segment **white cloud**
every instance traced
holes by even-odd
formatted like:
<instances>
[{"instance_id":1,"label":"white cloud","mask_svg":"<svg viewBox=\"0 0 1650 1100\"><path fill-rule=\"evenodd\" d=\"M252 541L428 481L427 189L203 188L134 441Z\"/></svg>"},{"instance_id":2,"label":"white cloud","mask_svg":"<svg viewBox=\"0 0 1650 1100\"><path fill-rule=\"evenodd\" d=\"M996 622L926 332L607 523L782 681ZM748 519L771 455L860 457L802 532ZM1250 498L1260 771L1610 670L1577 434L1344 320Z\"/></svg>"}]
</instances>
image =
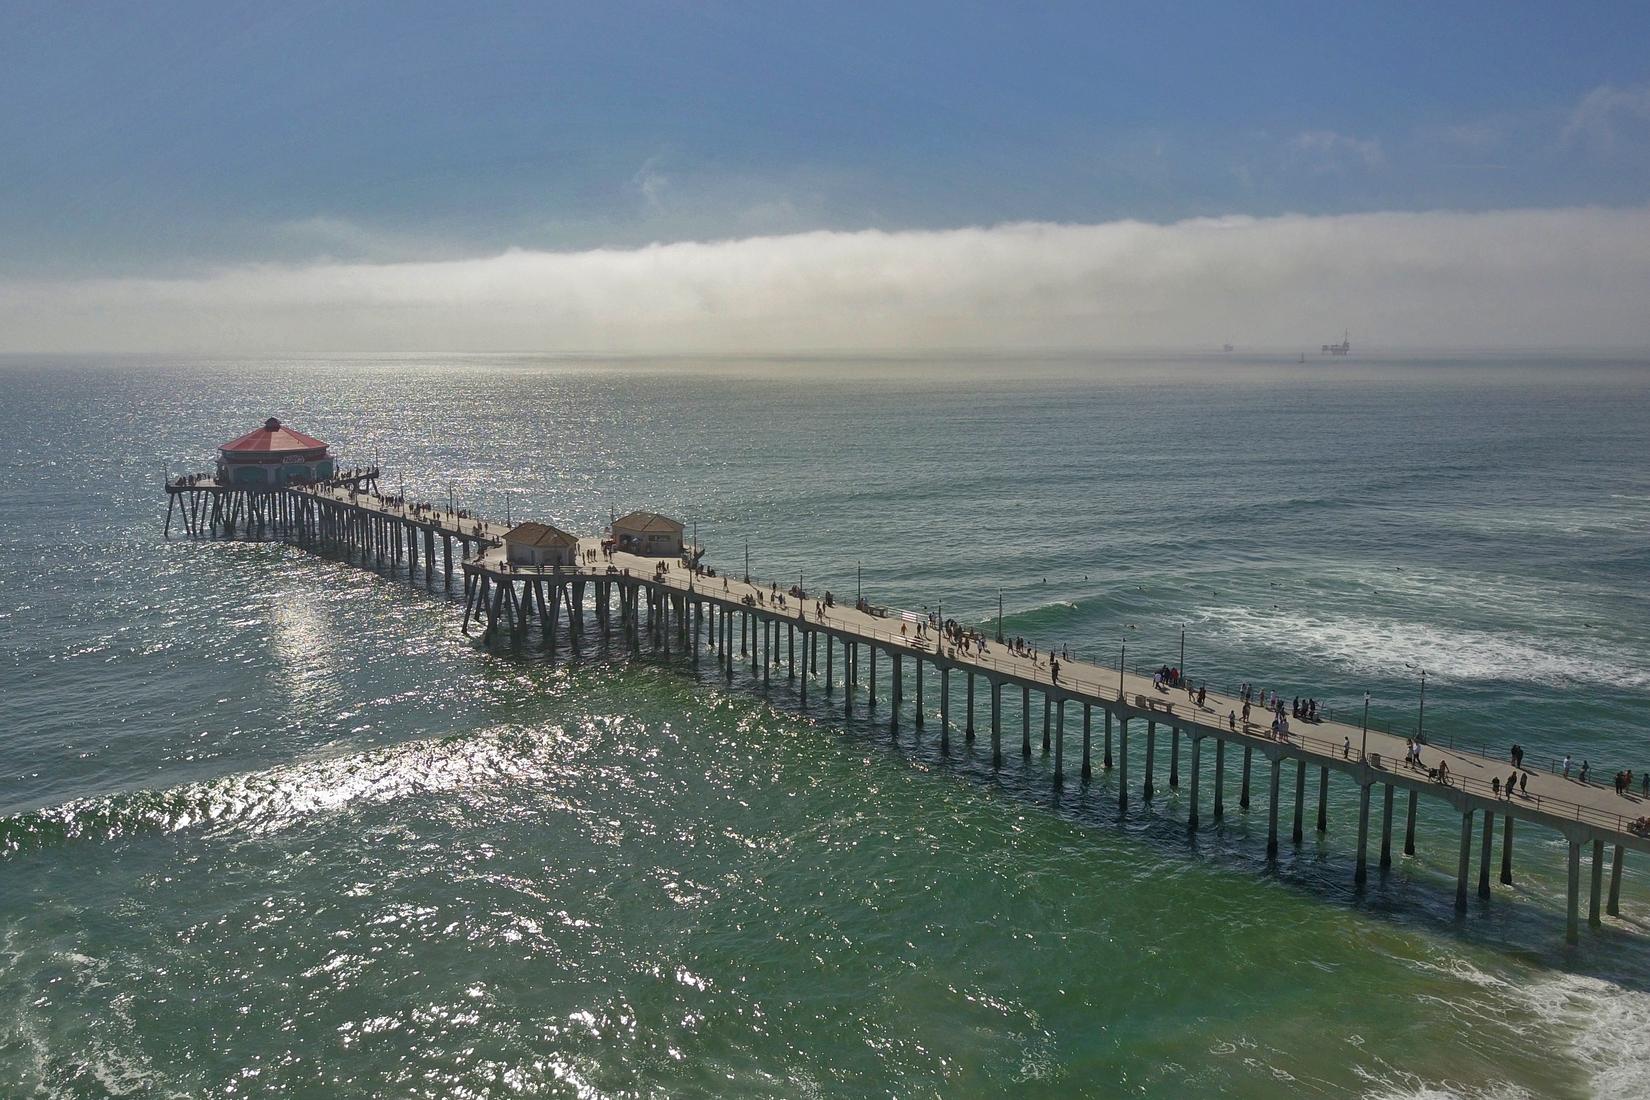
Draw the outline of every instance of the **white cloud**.
<instances>
[{"instance_id":1,"label":"white cloud","mask_svg":"<svg viewBox=\"0 0 1650 1100\"><path fill-rule=\"evenodd\" d=\"M1385 164L1385 155L1378 139L1360 139L1328 130L1315 130L1299 133L1288 143L1291 151L1319 171L1342 171L1354 166L1366 169L1377 169Z\"/></svg>"},{"instance_id":2,"label":"white cloud","mask_svg":"<svg viewBox=\"0 0 1650 1100\"><path fill-rule=\"evenodd\" d=\"M15 350L175 350L275 352L345 350L580 350L682 352L976 348L986 349L1210 346L1228 339L1246 346L1312 347L1350 325L1364 346L1650 346L1650 208L1395 214L1198 219L1163 225L1124 221L1096 225L1018 224L939 231L810 233L562 253L513 251L485 258L412 263L242 267L188 279L123 279L0 283L0 346Z\"/></svg>"},{"instance_id":3,"label":"white cloud","mask_svg":"<svg viewBox=\"0 0 1650 1100\"><path fill-rule=\"evenodd\" d=\"M1567 145L1588 145L1603 151L1614 150L1629 131L1642 138L1650 128L1650 86L1635 88L1619 88L1606 84L1590 91L1575 108L1562 132L1562 141Z\"/></svg>"},{"instance_id":4,"label":"white cloud","mask_svg":"<svg viewBox=\"0 0 1650 1100\"><path fill-rule=\"evenodd\" d=\"M646 209L654 214L664 210L664 200L670 185L670 178L659 169L663 158L657 155L647 159L631 179L630 184L642 196Z\"/></svg>"}]
</instances>

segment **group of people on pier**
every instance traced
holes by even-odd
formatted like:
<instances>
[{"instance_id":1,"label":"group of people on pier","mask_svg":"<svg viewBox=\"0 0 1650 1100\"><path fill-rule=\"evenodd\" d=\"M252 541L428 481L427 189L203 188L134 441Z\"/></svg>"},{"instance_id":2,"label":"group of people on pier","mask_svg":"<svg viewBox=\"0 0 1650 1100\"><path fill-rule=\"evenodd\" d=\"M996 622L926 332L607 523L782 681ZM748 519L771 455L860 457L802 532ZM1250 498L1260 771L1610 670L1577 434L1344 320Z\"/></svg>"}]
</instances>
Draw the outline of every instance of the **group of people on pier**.
<instances>
[{"instance_id":1,"label":"group of people on pier","mask_svg":"<svg viewBox=\"0 0 1650 1100\"><path fill-rule=\"evenodd\" d=\"M941 626L943 640L951 645L954 650L960 650L965 654L972 651L982 654L988 652L985 635L977 630L965 627L953 619L946 619Z\"/></svg>"},{"instance_id":2,"label":"group of people on pier","mask_svg":"<svg viewBox=\"0 0 1650 1100\"><path fill-rule=\"evenodd\" d=\"M1523 754L1520 746L1514 746L1512 770L1504 781L1498 776L1492 777L1490 783L1493 798L1510 800L1516 796L1528 799L1527 788L1529 773L1520 769ZM1446 758L1441 756L1437 768L1427 766L1421 756L1424 741L1419 738L1406 738L1405 764L1407 768L1427 771L1428 777L1446 786L1451 785L1451 775Z\"/></svg>"},{"instance_id":3,"label":"group of people on pier","mask_svg":"<svg viewBox=\"0 0 1650 1100\"><path fill-rule=\"evenodd\" d=\"M1006 643L1008 649L1011 655L1029 659L1036 663L1039 659L1037 649L1031 645L1022 637L1017 636Z\"/></svg>"},{"instance_id":4,"label":"group of people on pier","mask_svg":"<svg viewBox=\"0 0 1650 1100\"><path fill-rule=\"evenodd\" d=\"M304 487L313 488L352 485L361 479L376 476L375 468L354 467L348 470L335 471L330 477L311 481L297 480L287 483L287 487L296 488ZM167 479L168 488L188 488L206 485L222 477L227 488L227 475L220 469L218 474L203 472L190 473Z\"/></svg>"},{"instance_id":5,"label":"group of people on pier","mask_svg":"<svg viewBox=\"0 0 1650 1100\"><path fill-rule=\"evenodd\" d=\"M1177 667L1172 667L1165 664L1153 674L1153 685L1156 690L1165 693L1175 688L1183 688L1189 702L1200 708L1204 707L1207 693L1206 682L1196 685ZM1248 710L1245 706L1244 721L1248 722ZM1236 718L1235 713L1232 718L1234 729Z\"/></svg>"}]
</instances>

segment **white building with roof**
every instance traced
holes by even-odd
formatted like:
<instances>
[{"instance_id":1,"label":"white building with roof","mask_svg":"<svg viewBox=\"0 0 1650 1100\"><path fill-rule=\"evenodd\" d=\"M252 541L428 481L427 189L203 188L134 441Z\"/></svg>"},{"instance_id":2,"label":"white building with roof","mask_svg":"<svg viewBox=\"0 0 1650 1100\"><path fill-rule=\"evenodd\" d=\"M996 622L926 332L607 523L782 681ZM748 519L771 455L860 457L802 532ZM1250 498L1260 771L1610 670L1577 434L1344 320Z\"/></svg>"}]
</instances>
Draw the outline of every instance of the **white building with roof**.
<instances>
[{"instance_id":1,"label":"white building with roof","mask_svg":"<svg viewBox=\"0 0 1650 1100\"><path fill-rule=\"evenodd\" d=\"M638 555L658 557L677 557L683 553L684 524L672 518L648 511L634 511L612 521L609 535L615 550Z\"/></svg>"},{"instance_id":2,"label":"white building with roof","mask_svg":"<svg viewBox=\"0 0 1650 1100\"><path fill-rule=\"evenodd\" d=\"M577 537L546 524L535 522L523 522L504 535L506 558L511 564L529 567L571 566L576 562L578 543Z\"/></svg>"}]
</instances>

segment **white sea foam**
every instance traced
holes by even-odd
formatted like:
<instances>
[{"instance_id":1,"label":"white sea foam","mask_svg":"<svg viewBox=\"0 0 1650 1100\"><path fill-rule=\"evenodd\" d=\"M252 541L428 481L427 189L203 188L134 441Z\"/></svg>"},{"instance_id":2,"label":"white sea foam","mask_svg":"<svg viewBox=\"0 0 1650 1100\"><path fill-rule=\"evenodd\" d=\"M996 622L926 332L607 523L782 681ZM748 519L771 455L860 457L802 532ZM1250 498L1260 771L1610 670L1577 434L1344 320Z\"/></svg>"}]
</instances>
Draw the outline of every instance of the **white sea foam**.
<instances>
[{"instance_id":1,"label":"white sea foam","mask_svg":"<svg viewBox=\"0 0 1650 1100\"><path fill-rule=\"evenodd\" d=\"M1562 974L1538 982L1523 991L1531 1010L1549 1021L1555 1032L1563 1035L1572 1053L1587 1070L1595 1096L1612 1100L1650 1097L1650 1061L1645 1058L1644 1045L1650 1034L1650 995L1589 976Z\"/></svg>"},{"instance_id":2,"label":"white sea foam","mask_svg":"<svg viewBox=\"0 0 1650 1100\"><path fill-rule=\"evenodd\" d=\"M1545 534L1575 535L1643 531L1650 522L1643 509L1626 506L1587 504L1558 508L1552 507L1452 506L1431 516L1434 521L1492 536L1513 536ZM1634 501L1638 498L1617 496L1616 499Z\"/></svg>"},{"instance_id":3,"label":"white sea foam","mask_svg":"<svg viewBox=\"0 0 1650 1100\"><path fill-rule=\"evenodd\" d=\"M1650 994L1591 976L1554 972L1524 982L1498 977L1457 956L1440 962L1418 964L1477 987L1504 1007L1503 1015L1534 1018L1531 1040L1566 1050L1582 1069L1594 1095L1601 1100L1642 1100L1650 1097L1650 1065L1640 1049L1650 1032ZM1460 1091L1456 1086L1416 1081L1401 1088L1373 1092L1370 1099L1438 1097L1495 1097L1522 1093Z\"/></svg>"},{"instance_id":4,"label":"white sea foam","mask_svg":"<svg viewBox=\"0 0 1650 1100\"><path fill-rule=\"evenodd\" d=\"M1529 682L1550 686L1605 682L1636 688L1650 687L1650 662L1623 662L1617 653L1573 639L1543 639L1516 633L1444 628L1429 624L1353 617L1325 618L1279 610L1227 606L1203 609L1202 618L1247 643L1324 659L1354 671L1383 675L1402 675L1408 666L1422 667L1438 679Z\"/></svg>"},{"instance_id":5,"label":"white sea foam","mask_svg":"<svg viewBox=\"0 0 1650 1100\"><path fill-rule=\"evenodd\" d=\"M1383 1082L1365 1096L1370 1100L1532 1100L1533 1094L1519 1086L1505 1083L1480 1088L1450 1083L1431 1083L1415 1079L1397 1083Z\"/></svg>"}]
</instances>

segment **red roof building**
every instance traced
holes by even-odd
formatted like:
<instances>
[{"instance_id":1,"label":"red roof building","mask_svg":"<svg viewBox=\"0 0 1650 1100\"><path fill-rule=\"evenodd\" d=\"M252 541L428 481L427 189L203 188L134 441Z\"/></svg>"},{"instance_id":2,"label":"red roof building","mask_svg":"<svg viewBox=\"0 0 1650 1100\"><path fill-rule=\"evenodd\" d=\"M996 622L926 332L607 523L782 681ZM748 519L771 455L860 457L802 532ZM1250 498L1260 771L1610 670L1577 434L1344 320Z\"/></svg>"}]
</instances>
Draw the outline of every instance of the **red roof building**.
<instances>
[{"instance_id":1,"label":"red roof building","mask_svg":"<svg viewBox=\"0 0 1650 1100\"><path fill-rule=\"evenodd\" d=\"M326 443L285 426L277 419L272 417L261 427L245 434L221 446L220 451L226 454L233 452L241 454L279 452L326 451Z\"/></svg>"},{"instance_id":2,"label":"red roof building","mask_svg":"<svg viewBox=\"0 0 1650 1100\"><path fill-rule=\"evenodd\" d=\"M263 426L220 446L219 481L237 488L272 489L291 484L323 480L333 475L334 467L326 443L285 426L273 416Z\"/></svg>"}]
</instances>

